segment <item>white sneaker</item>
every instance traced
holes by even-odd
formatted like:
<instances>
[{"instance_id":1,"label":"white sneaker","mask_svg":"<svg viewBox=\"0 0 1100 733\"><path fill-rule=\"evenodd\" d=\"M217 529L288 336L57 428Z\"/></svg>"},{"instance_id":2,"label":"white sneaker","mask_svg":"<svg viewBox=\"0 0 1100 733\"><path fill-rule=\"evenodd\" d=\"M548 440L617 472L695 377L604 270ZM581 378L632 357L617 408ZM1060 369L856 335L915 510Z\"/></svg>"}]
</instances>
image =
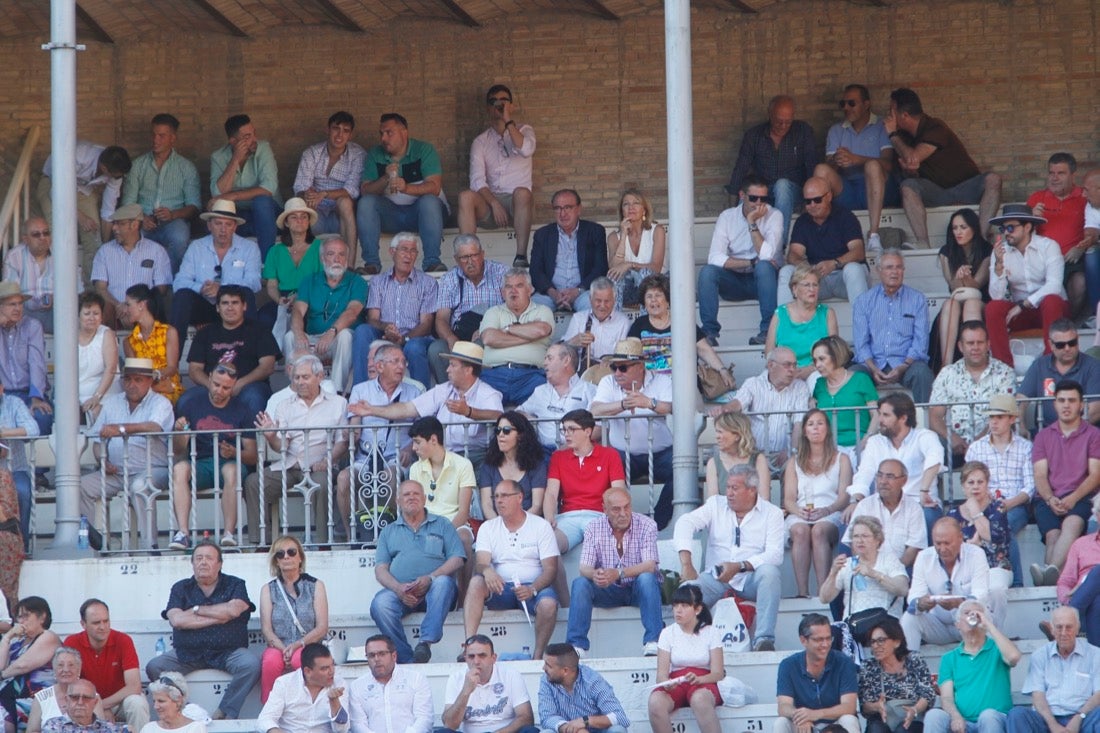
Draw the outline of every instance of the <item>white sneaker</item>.
<instances>
[{"instance_id":1,"label":"white sneaker","mask_svg":"<svg viewBox=\"0 0 1100 733\"><path fill-rule=\"evenodd\" d=\"M226 531L220 541L220 545L223 547L236 547L238 543L233 533Z\"/></svg>"},{"instance_id":2,"label":"white sneaker","mask_svg":"<svg viewBox=\"0 0 1100 733\"><path fill-rule=\"evenodd\" d=\"M870 233L867 238L867 252L881 252L883 248L879 234L877 233Z\"/></svg>"},{"instance_id":3,"label":"white sneaker","mask_svg":"<svg viewBox=\"0 0 1100 733\"><path fill-rule=\"evenodd\" d=\"M586 659L588 652L588 650L583 649L578 646L573 646L574 649L579 659Z\"/></svg>"},{"instance_id":4,"label":"white sneaker","mask_svg":"<svg viewBox=\"0 0 1100 733\"><path fill-rule=\"evenodd\" d=\"M643 648L643 655L647 657L652 657L658 655L658 647L657 642L651 642L644 643Z\"/></svg>"}]
</instances>

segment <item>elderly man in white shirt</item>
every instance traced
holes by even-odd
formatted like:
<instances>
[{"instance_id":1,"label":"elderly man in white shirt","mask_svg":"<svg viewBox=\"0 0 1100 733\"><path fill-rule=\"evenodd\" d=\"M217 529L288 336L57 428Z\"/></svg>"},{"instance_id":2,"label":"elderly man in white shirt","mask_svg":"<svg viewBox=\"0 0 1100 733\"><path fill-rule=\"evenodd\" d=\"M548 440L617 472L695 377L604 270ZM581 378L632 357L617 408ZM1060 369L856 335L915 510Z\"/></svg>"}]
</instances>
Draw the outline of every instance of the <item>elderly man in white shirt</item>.
<instances>
[{"instance_id":1,"label":"elderly man in white shirt","mask_svg":"<svg viewBox=\"0 0 1100 733\"><path fill-rule=\"evenodd\" d=\"M382 633L367 637L365 648L369 674L361 675L350 684L350 733L431 733L433 728L434 708L430 686L426 678L413 665L398 665L395 641Z\"/></svg>"},{"instance_id":2,"label":"elderly man in white shirt","mask_svg":"<svg viewBox=\"0 0 1100 733\"><path fill-rule=\"evenodd\" d=\"M914 564L906 612L902 615L901 624L910 650L919 650L922 641L937 644L951 644L961 641L961 635L955 624L960 605L967 600L975 600L987 607L996 627L1003 625L1006 608L1005 589L990 589L988 562L984 551L977 545L964 541L961 527L955 518L943 517L936 522L932 530L932 546L921 551Z\"/></svg>"},{"instance_id":3,"label":"elderly man in white shirt","mask_svg":"<svg viewBox=\"0 0 1100 733\"><path fill-rule=\"evenodd\" d=\"M928 546L927 530L922 509L916 500L903 494L903 488L908 479L907 469L901 461L891 458L880 462L875 477L875 493L856 503L851 519L860 516L870 516L879 520L883 527L885 539L882 548L891 553L907 568L912 567L919 552ZM843 545L850 545L850 525L842 540Z\"/></svg>"},{"instance_id":4,"label":"elderly man in white shirt","mask_svg":"<svg viewBox=\"0 0 1100 733\"><path fill-rule=\"evenodd\" d=\"M571 318L562 339L580 352L578 371L582 372L593 364L599 363L600 359L613 351L616 343L626 337L631 323L630 319L621 311L616 308L615 284L608 277L600 277L593 280L589 288L590 309L576 312Z\"/></svg>"},{"instance_id":5,"label":"elderly man in white shirt","mask_svg":"<svg viewBox=\"0 0 1100 733\"><path fill-rule=\"evenodd\" d=\"M349 723L347 684L336 673L336 666L330 651L322 644L317 642L305 645L301 653L301 669L289 672L276 679L270 695L258 716L256 728L260 733L348 733Z\"/></svg>"},{"instance_id":6,"label":"elderly man in white shirt","mask_svg":"<svg viewBox=\"0 0 1100 733\"><path fill-rule=\"evenodd\" d=\"M768 327L777 305L778 277L785 235L782 213L768 205L768 187L762 179L750 175L745 177L741 186L739 205L723 211L716 222L708 256L708 263L699 271L697 289L702 329L715 346L721 329L718 319L719 298L732 301L758 299L761 318L758 334L748 340L751 345L765 344Z\"/></svg>"},{"instance_id":7,"label":"elderly man in white shirt","mask_svg":"<svg viewBox=\"0 0 1100 733\"><path fill-rule=\"evenodd\" d=\"M288 497L293 488L311 483L314 487L309 494L316 531L327 524L328 493L335 485L336 468L347 451L347 430L330 430L347 425L347 400L340 396L327 393L320 388L324 370L321 360L310 353L293 360L292 384L297 395L280 403L273 416L265 411L257 415L255 424L263 433L269 454L274 457L268 468L249 474L244 483L248 520L248 533L250 545L260 543L260 486L262 478L264 493L263 512L282 498L284 479Z\"/></svg>"},{"instance_id":8,"label":"elderly man in white shirt","mask_svg":"<svg viewBox=\"0 0 1100 733\"><path fill-rule=\"evenodd\" d=\"M596 392L596 386L578 376L578 353L571 344L559 342L550 346L542 364L548 381L537 387L530 397L517 408L535 421L540 443L543 447L548 460L554 451L564 446L562 435L559 429L560 421L565 414L575 409L588 409Z\"/></svg>"},{"instance_id":9,"label":"elderly man in white shirt","mask_svg":"<svg viewBox=\"0 0 1100 733\"><path fill-rule=\"evenodd\" d=\"M1045 218L1035 215L1026 204L1005 204L1001 216L990 219L990 225L998 226L1003 235L994 246L989 273L989 292L992 299L986 306L985 323L989 332L990 350L995 358L1012 367L1014 362L1009 343L1010 332L1041 327L1044 334L1046 353L1052 349L1049 340L1050 326L1060 318L1067 318L1070 314L1063 283L1065 263L1060 247L1054 240L1040 235L1035 231L1037 225L1047 223Z\"/></svg>"},{"instance_id":10,"label":"elderly man in white shirt","mask_svg":"<svg viewBox=\"0 0 1100 733\"><path fill-rule=\"evenodd\" d=\"M675 525L673 541L679 554L682 580L700 585L706 605L712 606L732 587L741 595L756 601L757 609L754 651L774 651L775 628L781 592L781 571L785 542L782 510L758 496L758 479L754 466L738 465L730 469L725 497L714 495L700 507L680 518ZM710 568L700 575L692 559L692 545L694 534L705 529L709 532L705 557Z\"/></svg>"}]
</instances>

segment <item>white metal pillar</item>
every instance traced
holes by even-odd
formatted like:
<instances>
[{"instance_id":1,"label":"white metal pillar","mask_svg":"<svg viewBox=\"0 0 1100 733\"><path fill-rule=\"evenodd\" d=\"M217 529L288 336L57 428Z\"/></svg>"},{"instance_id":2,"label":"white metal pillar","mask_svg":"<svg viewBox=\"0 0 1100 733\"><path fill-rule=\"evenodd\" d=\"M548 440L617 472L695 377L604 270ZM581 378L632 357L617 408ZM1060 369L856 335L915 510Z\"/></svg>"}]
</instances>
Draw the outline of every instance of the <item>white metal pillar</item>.
<instances>
[{"instance_id":1,"label":"white metal pillar","mask_svg":"<svg viewBox=\"0 0 1100 733\"><path fill-rule=\"evenodd\" d=\"M668 236L671 285L672 366L674 408L672 417L673 435L674 519L690 510L698 501L698 446L695 425L695 407L697 400L695 327L696 307L693 231L694 209L690 0L665 0L666 90L667 121L669 228Z\"/></svg>"}]
</instances>

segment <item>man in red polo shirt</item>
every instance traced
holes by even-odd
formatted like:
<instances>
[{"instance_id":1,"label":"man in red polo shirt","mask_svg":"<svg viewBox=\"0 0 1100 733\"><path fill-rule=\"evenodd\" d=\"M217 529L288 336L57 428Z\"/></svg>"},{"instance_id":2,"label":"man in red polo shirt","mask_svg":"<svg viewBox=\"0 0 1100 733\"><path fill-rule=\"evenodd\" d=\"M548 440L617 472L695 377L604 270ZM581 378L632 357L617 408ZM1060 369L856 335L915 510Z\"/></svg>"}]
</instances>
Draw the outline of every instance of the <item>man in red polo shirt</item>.
<instances>
[{"instance_id":1,"label":"man in red polo shirt","mask_svg":"<svg viewBox=\"0 0 1100 733\"><path fill-rule=\"evenodd\" d=\"M565 413L561 421L566 447L553 453L550 461L544 498L543 516L554 528L560 552L564 554L582 541L585 527L594 519L603 517L603 495L606 490L613 487L626 488L625 473L621 457L615 449L593 443L592 438L595 422L592 413L582 408Z\"/></svg>"},{"instance_id":2,"label":"man in red polo shirt","mask_svg":"<svg viewBox=\"0 0 1100 733\"><path fill-rule=\"evenodd\" d=\"M1031 194L1026 203L1035 215L1046 219L1046 223L1038 226L1036 230L1039 234L1058 242L1065 261L1064 282L1070 304L1089 305L1084 297L1086 289L1084 266L1084 255L1091 242L1084 237L1084 214L1087 201L1082 188L1076 185L1074 179L1077 163L1073 155L1066 152L1059 152L1050 156L1048 162L1047 187Z\"/></svg>"},{"instance_id":3,"label":"man in red polo shirt","mask_svg":"<svg viewBox=\"0 0 1100 733\"><path fill-rule=\"evenodd\" d=\"M79 650L82 660L82 677L92 683L100 697L104 711L116 721L125 722L131 731L141 731L150 718L149 704L142 690L138 657L131 636L110 628L109 610L106 602L91 597L80 606L81 625L84 631L70 635L64 641L64 645Z\"/></svg>"}]
</instances>

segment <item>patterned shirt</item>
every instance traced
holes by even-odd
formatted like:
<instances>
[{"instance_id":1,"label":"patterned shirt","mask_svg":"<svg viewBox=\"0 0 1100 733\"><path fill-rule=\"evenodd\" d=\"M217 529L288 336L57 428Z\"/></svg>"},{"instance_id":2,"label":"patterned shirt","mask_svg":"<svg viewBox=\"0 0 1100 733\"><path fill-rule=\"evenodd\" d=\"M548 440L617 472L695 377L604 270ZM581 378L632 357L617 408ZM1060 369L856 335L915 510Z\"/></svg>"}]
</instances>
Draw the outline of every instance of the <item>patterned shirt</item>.
<instances>
[{"instance_id":1,"label":"patterned shirt","mask_svg":"<svg viewBox=\"0 0 1100 733\"><path fill-rule=\"evenodd\" d=\"M803 413L808 407L810 395L805 382L797 379L781 391L771 384L766 371L745 380L737 392L735 397L744 412L749 414L754 439L758 449L771 453L785 452L789 447L792 424L801 421ZM773 413L765 415L760 413Z\"/></svg>"},{"instance_id":2,"label":"patterned shirt","mask_svg":"<svg viewBox=\"0 0 1100 733\"><path fill-rule=\"evenodd\" d=\"M170 258L162 245L146 238L140 238L129 253L117 240L112 240L104 244L96 251L93 262L91 280L106 283L109 294L121 303L125 300L125 293L128 288L137 284L144 284L152 288L170 285L173 279Z\"/></svg>"},{"instance_id":3,"label":"patterned shirt","mask_svg":"<svg viewBox=\"0 0 1100 733\"><path fill-rule=\"evenodd\" d=\"M206 594L193 576L176 582L170 590L170 596L162 617L167 620L169 611L176 609L187 610L196 606L216 605L239 599L247 605L246 610L236 617L223 623L196 629L174 628L172 642L177 658L186 665L205 661L204 667L218 667L217 658L227 652L248 647L248 622L252 612L256 610L248 595L245 582L240 578L219 572L216 584L210 595Z\"/></svg>"},{"instance_id":4,"label":"patterned shirt","mask_svg":"<svg viewBox=\"0 0 1100 733\"><path fill-rule=\"evenodd\" d=\"M159 206L174 210L188 206L201 207L199 180L197 171L193 163L173 150L158 170L152 152L141 155L135 160L125 179L124 192L121 201L122 205L137 203L142 206L144 214L149 215Z\"/></svg>"},{"instance_id":5,"label":"patterned shirt","mask_svg":"<svg viewBox=\"0 0 1100 733\"><path fill-rule=\"evenodd\" d=\"M54 293L55 265L52 254L48 254L41 267L25 243L20 243L10 250L4 259L3 280L19 283L22 293L32 297L24 306L29 310L40 310L44 308L43 297ZM82 278L78 269L78 281Z\"/></svg>"},{"instance_id":6,"label":"patterned shirt","mask_svg":"<svg viewBox=\"0 0 1100 733\"><path fill-rule=\"evenodd\" d=\"M1032 442L1014 433L1010 442L1003 450L993 445L989 435L984 436L970 445L966 453L966 461L982 461L990 470L989 489L993 496L1009 501L1021 492L1031 497L1035 496L1034 474L1031 457L1032 453Z\"/></svg>"},{"instance_id":7,"label":"patterned shirt","mask_svg":"<svg viewBox=\"0 0 1100 733\"><path fill-rule=\"evenodd\" d=\"M350 142L330 170L329 165L328 141L315 144L303 151L293 186L294 193L298 195L311 188L317 191L329 191L343 188L354 200L360 196L360 187L366 151L358 144ZM318 208L326 211L336 206L336 200L326 198L318 204Z\"/></svg>"},{"instance_id":8,"label":"patterned shirt","mask_svg":"<svg viewBox=\"0 0 1100 733\"><path fill-rule=\"evenodd\" d=\"M63 715L49 719L42 724L42 733L130 733L130 729L125 724L111 723L95 718L93 713L93 722L88 725L80 725L72 721L67 715Z\"/></svg>"},{"instance_id":9,"label":"patterned shirt","mask_svg":"<svg viewBox=\"0 0 1100 733\"><path fill-rule=\"evenodd\" d=\"M881 283L858 297L852 306L854 349L855 362L862 364L871 358L881 370L888 366L897 367L907 360L927 362L929 329L927 300L923 293L903 284L893 296L887 295Z\"/></svg>"},{"instance_id":10,"label":"patterned shirt","mask_svg":"<svg viewBox=\"0 0 1100 733\"><path fill-rule=\"evenodd\" d=\"M31 396L45 399L49 388L46 369L44 337L41 323L34 319L25 317L9 329L0 327L0 382L8 392L27 392Z\"/></svg>"},{"instance_id":11,"label":"patterned shirt","mask_svg":"<svg viewBox=\"0 0 1100 733\"><path fill-rule=\"evenodd\" d=\"M586 665L579 665L572 691L567 691L563 685L551 683L545 675L540 678L539 697L540 728L546 731L556 731L568 721L588 716L605 715L610 719L611 726L624 729L630 725L630 721L609 683L598 673Z\"/></svg>"},{"instance_id":12,"label":"patterned shirt","mask_svg":"<svg viewBox=\"0 0 1100 733\"><path fill-rule=\"evenodd\" d=\"M418 325L423 315L434 313L438 287L435 279L415 267L403 282L397 279L392 267L371 280L366 306L368 310L373 309L380 311L379 318L384 323L394 323L401 335L406 335Z\"/></svg>"},{"instance_id":13,"label":"patterned shirt","mask_svg":"<svg viewBox=\"0 0 1100 733\"><path fill-rule=\"evenodd\" d=\"M735 194L740 190L744 176L752 171L765 180L770 187L779 179L791 180L801 187L805 180L813 175L814 168L819 161L812 127L804 121L795 120L777 147L771 139L769 122L762 123L749 129L743 137L736 162L726 191Z\"/></svg>"},{"instance_id":14,"label":"patterned shirt","mask_svg":"<svg viewBox=\"0 0 1100 733\"><path fill-rule=\"evenodd\" d=\"M622 569L649 561L659 563L657 540L657 529L655 521L647 516L633 511L631 524L624 534L622 542L623 554L619 554L617 541L610 523L604 518L589 522L584 531L580 565L596 569ZM624 577L620 583L627 586L632 585L635 579Z\"/></svg>"},{"instance_id":15,"label":"patterned shirt","mask_svg":"<svg viewBox=\"0 0 1100 733\"><path fill-rule=\"evenodd\" d=\"M883 695L888 700L906 699L913 700L920 698L926 699L930 708L936 698L936 693L928 666L918 652L911 650L904 659L904 668L900 676L886 673L878 660L873 658L865 659L859 670L859 698L864 703L878 702Z\"/></svg>"},{"instance_id":16,"label":"patterned shirt","mask_svg":"<svg viewBox=\"0 0 1100 733\"><path fill-rule=\"evenodd\" d=\"M386 462L394 461L399 446L405 446L411 443L405 431L395 427L392 421L375 417L353 417L349 414L348 419L358 419L361 426L357 446L359 458L366 458L371 455L376 445L380 446L382 455ZM354 385L349 398L349 404L364 402L371 405L382 406L396 402L409 402L423 393L422 388L404 380L394 390L392 398L387 394L377 378Z\"/></svg>"},{"instance_id":17,"label":"patterned shirt","mask_svg":"<svg viewBox=\"0 0 1100 733\"><path fill-rule=\"evenodd\" d=\"M977 380L973 379L962 359L943 368L934 381L930 398L931 403L948 405L949 423L950 432L960 436L968 443L974 440L986 428L988 421L988 401L996 394L1011 394L1015 392L1016 377L1013 368L990 356L988 364Z\"/></svg>"},{"instance_id":18,"label":"patterned shirt","mask_svg":"<svg viewBox=\"0 0 1100 733\"><path fill-rule=\"evenodd\" d=\"M504 276L508 269L504 264L493 260L486 260L482 280L476 286L467 278L461 268L455 268L439 279L435 311L446 308L451 310L450 324L452 328L461 315L469 311L483 314L491 307L503 303L502 291Z\"/></svg>"}]
</instances>

